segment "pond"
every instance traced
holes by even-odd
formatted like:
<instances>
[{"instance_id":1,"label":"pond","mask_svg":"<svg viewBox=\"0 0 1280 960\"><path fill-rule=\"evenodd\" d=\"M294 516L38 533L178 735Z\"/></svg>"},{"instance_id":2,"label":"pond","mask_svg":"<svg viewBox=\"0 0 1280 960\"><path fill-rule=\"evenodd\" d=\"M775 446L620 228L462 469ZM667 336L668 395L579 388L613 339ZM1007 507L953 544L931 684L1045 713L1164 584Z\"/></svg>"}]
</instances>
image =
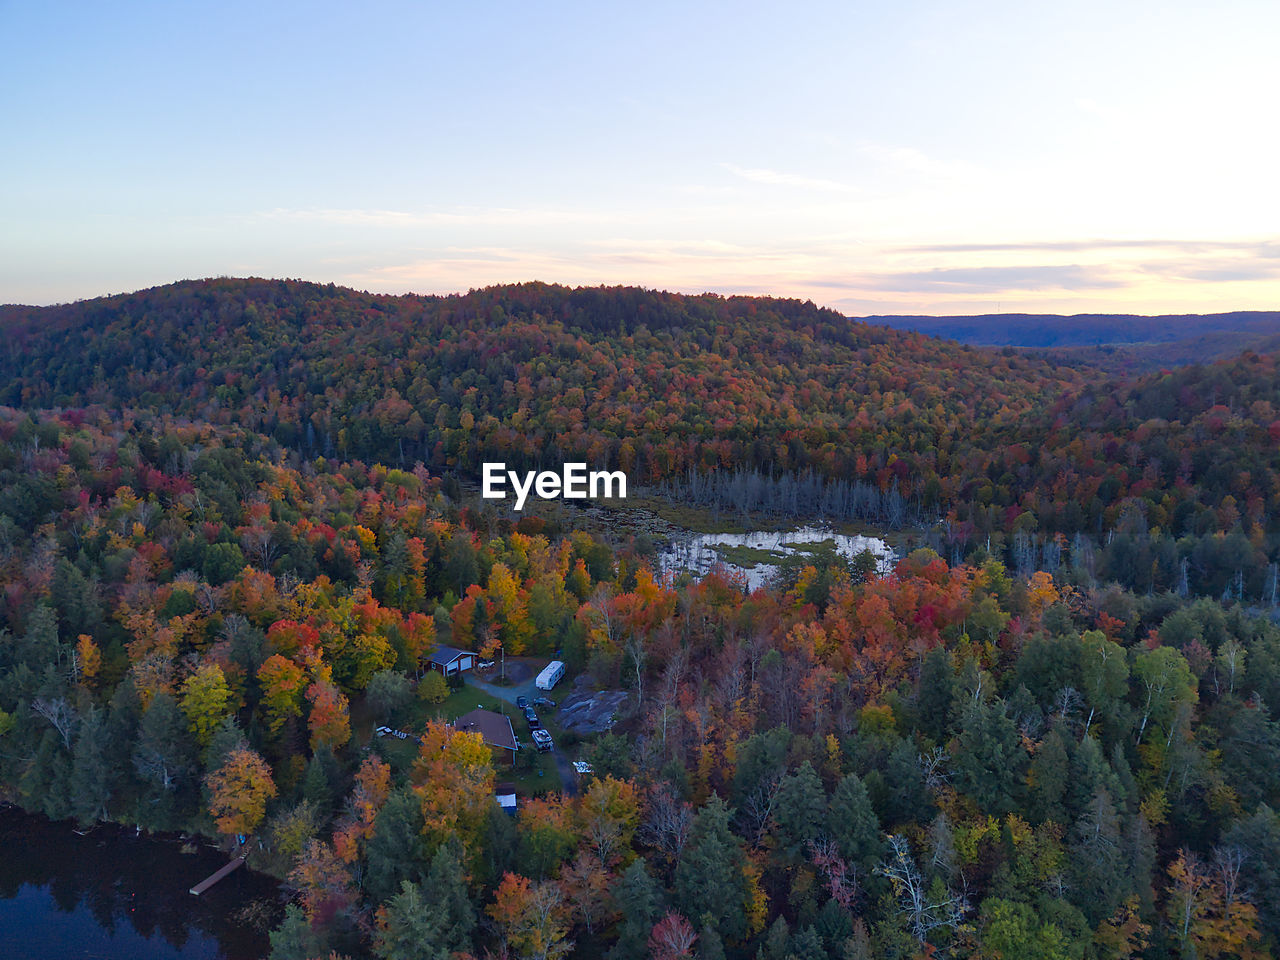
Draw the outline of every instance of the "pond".
<instances>
[{"instance_id":1,"label":"pond","mask_svg":"<svg viewBox=\"0 0 1280 960\"><path fill-rule=\"evenodd\" d=\"M867 550L875 556L879 573L889 572L898 559L884 539L859 535L840 534L823 527L805 526L791 531L760 531L745 533L688 534L675 537L659 554L659 563L664 572L688 571L703 576L718 562L730 571L744 574L750 591L764 586L777 570L777 563L787 556L829 541L842 556L852 558Z\"/></svg>"},{"instance_id":2,"label":"pond","mask_svg":"<svg viewBox=\"0 0 1280 960\"><path fill-rule=\"evenodd\" d=\"M270 952L267 932L280 916L278 886L273 879L241 868L201 897L191 896L188 889L228 862L228 857L204 846L184 854L182 842L135 836L132 830L101 824L81 837L70 823L54 823L12 807L0 807L0 956L8 960L60 960L74 958L118 960L258 960Z\"/></svg>"}]
</instances>

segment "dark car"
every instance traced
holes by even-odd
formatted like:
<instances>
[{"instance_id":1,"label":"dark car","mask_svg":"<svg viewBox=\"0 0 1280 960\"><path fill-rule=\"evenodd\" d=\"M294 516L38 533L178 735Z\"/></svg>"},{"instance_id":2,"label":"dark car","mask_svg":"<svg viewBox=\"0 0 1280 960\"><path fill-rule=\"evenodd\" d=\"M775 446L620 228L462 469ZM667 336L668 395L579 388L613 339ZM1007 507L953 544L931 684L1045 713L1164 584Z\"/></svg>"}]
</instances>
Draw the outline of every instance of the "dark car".
<instances>
[{"instance_id":1,"label":"dark car","mask_svg":"<svg viewBox=\"0 0 1280 960\"><path fill-rule=\"evenodd\" d=\"M516 705L518 709L525 711L529 709L530 705L529 699L525 696L518 696L516 700Z\"/></svg>"},{"instance_id":2,"label":"dark car","mask_svg":"<svg viewBox=\"0 0 1280 960\"><path fill-rule=\"evenodd\" d=\"M531 729L537 729L541 727L540 721L532 707L526 707L524 713L526 719Z\"/></svg>"},{"instance_id":3,"label":"dark car","mask_svg":"<svg viewBox=\"0 0 1280 960\"><path fill-rule=\"evenodd\" d=\"M533 704L540 707L544 707L550 709L554 708L557 705L555 701L545 697L537 697L533 699Z\"/></svg>"}]
</instances>

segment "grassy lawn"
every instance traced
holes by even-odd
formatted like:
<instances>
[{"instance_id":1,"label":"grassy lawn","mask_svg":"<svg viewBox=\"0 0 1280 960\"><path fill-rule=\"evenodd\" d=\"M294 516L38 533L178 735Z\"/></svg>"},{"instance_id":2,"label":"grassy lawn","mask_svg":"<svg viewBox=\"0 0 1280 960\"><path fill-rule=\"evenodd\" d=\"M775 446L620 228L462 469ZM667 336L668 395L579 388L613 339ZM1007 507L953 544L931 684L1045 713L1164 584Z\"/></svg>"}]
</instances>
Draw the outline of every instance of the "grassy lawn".
<instances>
[{"instance_id":1,"label":"grassy lawn","mask_svg":"<svg viewBox=\"0 0 1280 960\"><path fill-rule=\"evenodd\" d=\"M504 764L497 767L497 779L501 782L509 782L514 783L518 796L536 796L561 790L561 784L551 753L538 753L534 751L535 764L531 770L519 772L519 762L515 770Z\"/></svg>"}]
</instances>

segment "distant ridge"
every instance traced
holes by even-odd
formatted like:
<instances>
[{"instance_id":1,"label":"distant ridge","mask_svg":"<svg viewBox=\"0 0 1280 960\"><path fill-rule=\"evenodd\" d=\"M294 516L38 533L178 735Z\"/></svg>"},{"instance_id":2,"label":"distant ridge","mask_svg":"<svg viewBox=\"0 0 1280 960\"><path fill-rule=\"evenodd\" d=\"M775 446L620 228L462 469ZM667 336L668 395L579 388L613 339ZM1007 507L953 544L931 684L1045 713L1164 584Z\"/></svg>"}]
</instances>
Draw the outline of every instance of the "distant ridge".
<instances>
[{"instance_id":1,"label":"distant ridge","mask_svg":"<svg viewBox=\"0 0 1280 960\"><path fill-rule=\"evenodd\" d=\"M884 315L861 318L866 323L922 333L971 345L1048 351L1055 359L1087 363L1116 372L1137 372L1227 358L1249 349L1264 353L1280 348L1280 311L1238 311L1213 314L1182 314L1151 316L1127 314L1085 314L1069 315L1010 313L947 317Z\"/></svg>"}]
</instances>

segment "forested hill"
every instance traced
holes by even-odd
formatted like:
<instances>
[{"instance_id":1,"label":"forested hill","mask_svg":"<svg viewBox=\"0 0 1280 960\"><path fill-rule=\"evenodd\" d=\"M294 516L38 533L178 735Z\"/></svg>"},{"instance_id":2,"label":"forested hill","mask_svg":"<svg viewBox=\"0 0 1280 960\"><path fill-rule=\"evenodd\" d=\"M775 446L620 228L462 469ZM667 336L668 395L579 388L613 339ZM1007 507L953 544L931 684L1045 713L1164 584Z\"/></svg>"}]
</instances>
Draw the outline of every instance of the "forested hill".
<instances>
[{"instance_id":1,"label":"forested hill","mask_svg":"<svg viewBox=\"0 0 1280 960\"><path fill-rule=\"evenodd\" d=\"M1024 568L1069 559L1093 564L1090 543L1121 545L1103 555L1103 574L1140 589L1177 589L1264 599L1275 577L1269 566L1280 553L1280 384L1273 356L1246 354L1227 362L1117 381L1008 350L984 350L853 321L800 301L526 284L445 297L377 296L303 282L229 279L179 283L137 293L51 308L7 308L1 317L0 402L20 408L131 407L216 425L239 424L301 454L471 475L489 458L527 467L573 458L630 472L634 483L666 483L706 506L778 505L807 482L808 507L829 517L883 520L939 516L948 522L936 547L957 561L984 543ZM690 473L715 481L692 486Z\"/></svg>"},{"instance_id":2,"label":"forested hill","mask_svg":"<svg viewBox=\"0 0 1280 960\"><path fill-rule=\"evenodd\" d=\"M829 475L893 473L904 485L951 470L935 461L945 438L1007 434L1066 387L1083 382L1081 375L1021 357L992 355L912 334L872 327L798 301L677 295L630 288L568 288L536 284L492 288L452 297L384 297L299 282L215 280L186 282L127 295L44 309L10 308L0 321L7 350L0 364L1 401L15 406L72 407L96 403L167 410L213 423L236 422L307 454L473 467L489 452L519 461L575 455L635 472L642 481L684 476L687 470L737 466L775 472L812 467Z\"/></svg>"},{"instance_id":3,"label":"forested hill","mask_svg":"<svg viewBox=\"0 0 1280 960\"><path fill-rule=\"evenodd\" d=\"M1267 354L1114 382L1032 357L870 327L798 302L524 285L443 298L380 297L306 284L232 280L189 283L54 309L7 308L0 328L0 800L52 817L252 839L251 866L285 877L294 897L271 936L272 960L505 957L514 960L1242 960L1276 957L1280 937L1280 603L1280 372ZM671 484L674 493L723 507L747 492L924 504L941 519L883 576L822 547L787 562L760 591L718 569L701 578L661 576L650 539L578 528L582 514L550 505L518 515L469 502L449 480L490 451L507 460L579 453ZM497 755L460 719L478 707L507 712L488 686L457 689L423 662L444 645L533 670L561 658L570 673L531 719L554 736L556 754ZM606 731L571 726L571 711L592 690L618 705ZM492 800L497 783L511 780L520 797L514 818ZM588 760L592 776L562 779L563 760Z\"/></svg>"},{"instance_id":4,"label":"forested hill","mask_svg":"<svg viewBox=\"0 0 1280 960\"><path fill-rule=\"evenodd\" d=\"M1038 347L1060 347L1167 342L1223 333L1246 335L1280 335L1280 311L1238 311L1210 315L1191 314L1148 316L1128 314L1095 314L1061 315L1008 313L965 316L874 316L865 318L866 322L896 329L910 330L974 345Z\"/></svg>"},{"instance_id":5,"label":"forested hill","mask_svg":"<svg viewBox=\"0 0 1280 960\"><path fill-rule=\"evenodd\" d=\"M1054 360L1087 365L1114 373L1150 372L1163 367L1226 359L1246 350L1265 351L1280 349L1280 311L1239 311L1219 314L1143 316L1127 314L1047 315L1023 314L996 314L942 317L922 316L876 316L864 318L866 322L901 330L909 330L979 346L1005 346L1043 351Z\"/></svg>"}]
</instances>

